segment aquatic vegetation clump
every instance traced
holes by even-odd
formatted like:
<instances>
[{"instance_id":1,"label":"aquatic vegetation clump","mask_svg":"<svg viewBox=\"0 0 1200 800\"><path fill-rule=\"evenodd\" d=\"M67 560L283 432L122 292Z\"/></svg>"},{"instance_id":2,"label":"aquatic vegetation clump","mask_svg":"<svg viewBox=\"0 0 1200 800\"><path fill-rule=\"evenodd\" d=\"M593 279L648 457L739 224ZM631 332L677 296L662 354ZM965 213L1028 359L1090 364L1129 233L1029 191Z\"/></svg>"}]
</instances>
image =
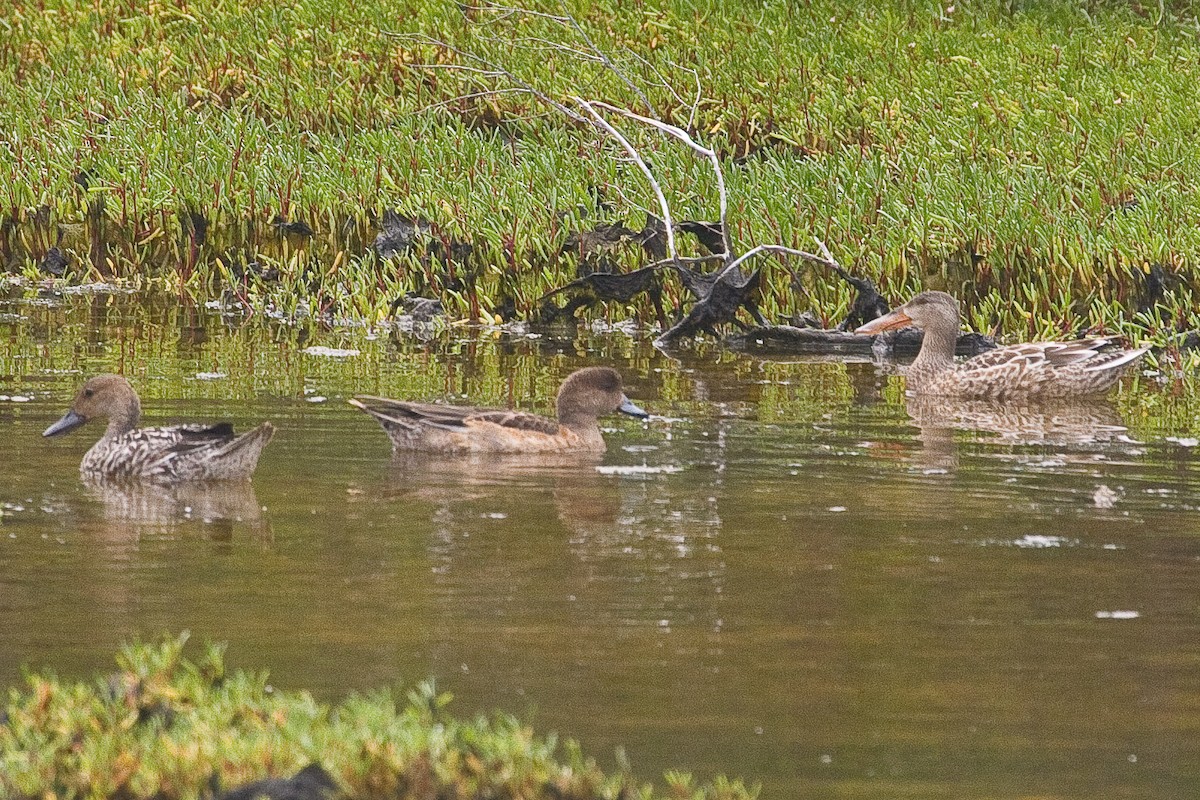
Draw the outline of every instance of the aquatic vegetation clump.
<instances>
[{"instance_id":1,"label":"aquatic vegetation clump","mask_svg":"<svg viewBox=\"0 0 1200 800\"><path fill-rule=\"evenodd\" d=\"M751 800L758 790L724 779L699 787L687 775L668 773L666 793L637 782L627 769L608 775L573 742L539 735L512 716L500 714L468 720L456 719L446 711L451 695L437 692L429 681L418 686L401 702L391 691L352 696L334 707L318 702L307 692L274 689L265 673L226 669L222 646L208 645L194 658L183 654L187 635L124 647L117 658L117 672L93 681L65 681L48 672L28 674L24 686L11 689L0 710L0 796L7 798L206 798L267 776L291 776L313 762L321 765L347 798L514 798Z\"/></svg>"}]
</instances>

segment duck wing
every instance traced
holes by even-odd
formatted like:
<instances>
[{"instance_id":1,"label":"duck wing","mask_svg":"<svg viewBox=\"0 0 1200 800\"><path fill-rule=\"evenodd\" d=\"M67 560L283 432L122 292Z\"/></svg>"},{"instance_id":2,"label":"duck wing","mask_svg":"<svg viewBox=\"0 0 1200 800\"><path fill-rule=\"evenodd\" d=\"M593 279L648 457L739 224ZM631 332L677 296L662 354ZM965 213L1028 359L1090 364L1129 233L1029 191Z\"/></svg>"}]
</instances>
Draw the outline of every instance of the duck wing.
<instances>
[{"instance_id":1,"label":"duck wing","mask_svg":"<svg viewBox=\"0 0 1200 800\"><path fill-rule=\"evenodd\" d=\"M537 432L549 435L554 435L560 432L560 423L555 420L539 415L519 411L497 410L478 410L477 413L469 415L464 422L468 425L477 422L493 424L508 429Z\"/></svg>"},{"instance_id":2,"label":"duck wing","mask_svg":"<svg viewBox=\"0 0 1200 800\"><path fill-rule=\"evenodd\" d=\"M1021 344L995 349L965 361L942 377L944 393L963 396L996 398L1022 396L1063 397L1094 394L1106 391L1119 379L1124 367L1136 361L1146 352L1146 348L1126 350L1109 338L1095 338L1066 342L1044 342Z\"/></svg>"},{"instance_id":3,"label":"duck wing","mask_svg":"<svg viewBox=\"0 0 1200 800\"><path fill-rule=\"evenodd\" d=\"M168 448L171 453L192 453L212 448L218 448L234 440L236 436L232 423L223 422L211 425L186 424L154 429L143 429L144 432L156 431L168 434L173 440L173 444Z\"/></svg>"},{"instance_id":4,"label":"duck wing","mask_svg":"<svg viewBox=\"0 0 1200 800\"><path fill-rule=\"evenodd\" d=\"M535 431L551 435L558 433L560 426L556 420L525 412L467 406L408 402L370 396L359 395L349 402L384 423L389 423L408 428L424 425L453 430L462 430L474 424L484 423L516 430Z\"/></svg>"},{"instance_id":5,"label":"duck wing","mask_svg":"<svg viewBox=\"0 0 1200 800\"><path fill-rule=\"evenodd\" d=\"M247 479L254 470L262 449L273 436L274 428L270 423L265 423L243 434L238 435L230 422L222 422L213 425L189 424L136 430L127 435L139 437L147 455L144 473L170 479Z\"/></svg>"},{"instance_id":6,"label":"duck wing","mask_svg":"<svg viewBox=\"0 0 1200 800\"><path fill-rule=\"evenodd\" d=\"M1026 343L997 348L969 359L960 366L965 371L1002 369L1006 371L1015 370L1020 372L1043 369L1057 370L1075 368L1091 371L1111 369L1130 363L1145 353L1146 349L1125 350L1116 345L1116 340L1101 337L1064 342L1046 342Z\"/></svg>"}]
</instances>

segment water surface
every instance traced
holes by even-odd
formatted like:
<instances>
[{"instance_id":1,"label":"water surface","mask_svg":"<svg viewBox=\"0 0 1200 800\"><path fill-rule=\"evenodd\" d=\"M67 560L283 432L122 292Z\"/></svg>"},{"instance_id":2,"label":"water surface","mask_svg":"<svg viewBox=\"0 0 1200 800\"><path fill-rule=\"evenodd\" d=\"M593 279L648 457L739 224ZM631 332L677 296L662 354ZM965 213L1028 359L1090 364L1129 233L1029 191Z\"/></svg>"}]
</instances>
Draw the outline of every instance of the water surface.
<instances>
[{"instance_id":1,"label":"water surface","mask_svg":"<svg viewBox=\"0 0 1200 800\"><path fill-rule=\"evenodd\" d=\"M121 641L179 631L228 642L231 665L270 668L275 685L310 688L323 698L435 676L462 714L499 707L578 740L608 763L619 746L647 779L668 767L761 780L768 798L1193 798L1200 787L1200 489L1185 401L1145 380L1109 406L1017 415L907 406L897 383L868 364L767 360L706 347L672 359L628 333L396 332L242 319L173 300L101 295L11 299L0 309L0 681L19 681L21 665L50 666L68 676L107 670ZM356 392L550 410L556 384L573 369L593 362L613 365L625 374L630 396L659 417L645 425L624 418L607 420L610 451L598 460L566 463L392 457L383 431L343 400ZM76 467L98 428L49 441L40 438L85 375L121 369L141 392L148 423L227 418L244 427L271 418L279 429L248 488L115 491L83 485Z\"/></svg>"}]
</instances>

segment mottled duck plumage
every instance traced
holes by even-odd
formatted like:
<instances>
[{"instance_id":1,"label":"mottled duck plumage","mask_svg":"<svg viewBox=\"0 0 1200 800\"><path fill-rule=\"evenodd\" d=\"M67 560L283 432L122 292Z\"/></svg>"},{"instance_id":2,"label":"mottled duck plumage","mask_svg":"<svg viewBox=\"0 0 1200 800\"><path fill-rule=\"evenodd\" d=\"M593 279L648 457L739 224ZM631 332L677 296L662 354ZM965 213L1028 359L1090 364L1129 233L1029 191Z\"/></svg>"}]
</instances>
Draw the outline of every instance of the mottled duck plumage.
<instances>
[{"instance_id":1,"label":"mottled duck plumage","mask_svg":"<svg viewBox=\"0 0 1200 800\"><path fill-rule=\"evenodd\" d=\"M267 421L245 434L237 435L230 423L188 424L148 428L137 428L142 410L138 396L126 379L118 375L106 374L91 378L80 389L67 413L42 433L47 437L62 435L95 418L108 418L108 425L103 435L82 458L80 471L87 478L147 480L163 482L248 479L255 469L262 450L272 437L275 428Z\"/></svg>"},{"instance_id":2,"label":"mottled duck plumage","mask_svg":"<svg viewBox=\"0 0 1200 800\"><path fill-rule=\"evenodd\" d=\"M997 348L961 362L954 361L954 350L960 326L959 306L956 299L944 292L927 290L890 313L858 328L855 333L874 334L911 325L923 329L924 337L918 357L905 372L908 392L968 399L1065 398L1103 394L1113 387L1127 367L1137 362L1149 348L1126 349L1116 340L1104 337L1062 342L1034 342Z\"/></svg>"}]
</instances>

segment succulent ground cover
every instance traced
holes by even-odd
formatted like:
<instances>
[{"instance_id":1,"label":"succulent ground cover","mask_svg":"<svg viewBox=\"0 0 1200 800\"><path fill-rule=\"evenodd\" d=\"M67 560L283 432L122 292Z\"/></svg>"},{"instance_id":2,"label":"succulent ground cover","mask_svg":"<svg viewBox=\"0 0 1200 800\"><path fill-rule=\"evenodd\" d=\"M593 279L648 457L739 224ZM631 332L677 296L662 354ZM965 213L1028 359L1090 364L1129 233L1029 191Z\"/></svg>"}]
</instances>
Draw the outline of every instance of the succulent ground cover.
<instances>
[{"instance_id":1,"label":"succulent ground cover","mask_svg":"<svg viewBox=\"0 0 1200 800\"><path fill-rule=\"evenodd\" d=\"M0 262L29 280L149 282L251 308L379 320L409 293L440 301L451 319L537 319L547 293L596 270L630 272L655 261L642 234L659 208L641 172L612 137L548 105L583 98L646 114L687 131L719 156L728 184L728 237L737 253L768 242L811 251L819 238L849 272L872 280L893 302L919 288L947 288L965 299L973 328L1017 336L1070 334L1094 326L1170 344L1197 326L1193 268L1200 250L1200 152L1195 108L1200 100L1200 39L1190 3L1066 2L970 3L826 0L748 4L705 1L536 3L526 9L440 0L299 0L291 4L186 0L100 4L46 0L10 10L0 42ZM718 219L717 188L709 163L652 127L608 114L653 169L678 219L700 224ZM756 305L772 321L806 310L831 326L845 317L855 293L819 264L764 260ZM660 319L654 296L645 293L584 306L615 318ZM674 272L663 272L660 303L668 316L693 300ZM703 237L680 231L681 255L704 256Z\"/></svg>"}]
</instances>

